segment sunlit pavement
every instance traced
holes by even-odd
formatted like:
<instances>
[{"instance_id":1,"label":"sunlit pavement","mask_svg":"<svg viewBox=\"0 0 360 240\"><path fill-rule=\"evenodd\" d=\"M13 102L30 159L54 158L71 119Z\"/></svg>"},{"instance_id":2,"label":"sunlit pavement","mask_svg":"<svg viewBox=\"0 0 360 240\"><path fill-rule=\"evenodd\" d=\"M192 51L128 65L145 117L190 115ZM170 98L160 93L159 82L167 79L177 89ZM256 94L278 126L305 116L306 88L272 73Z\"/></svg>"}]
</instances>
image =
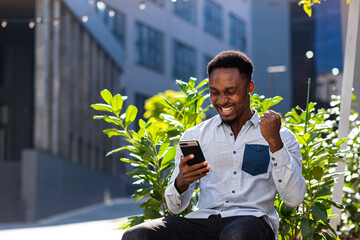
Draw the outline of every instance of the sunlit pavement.
<instances>
[{"instance_id":1,"label":"sunlit pavement","mask_svg":"<svg viewBox=\"0 0 360 240\"><path fill-rule=\"evenodd\" d=\"M76 239L97 240L101 239L108 240L120 240L124 230L117 229L125 221L128 216L141 214L140 204L135 204L133 199L125 198L127 199L118 199L106 204L99 204L84 208L64 214L60 215L34 223L6 224L0 224L0 240L23 240L27 239L46 240L69 240Z\"/></svg>"}]
</instances>

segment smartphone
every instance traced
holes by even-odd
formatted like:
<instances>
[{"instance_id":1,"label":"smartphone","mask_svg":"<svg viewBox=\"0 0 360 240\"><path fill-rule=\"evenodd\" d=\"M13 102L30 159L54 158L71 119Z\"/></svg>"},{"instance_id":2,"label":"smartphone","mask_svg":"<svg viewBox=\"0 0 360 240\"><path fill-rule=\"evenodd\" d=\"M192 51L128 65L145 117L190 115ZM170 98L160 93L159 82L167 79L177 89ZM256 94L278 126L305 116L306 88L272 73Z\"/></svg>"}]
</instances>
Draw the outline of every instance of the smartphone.
<instances>
[{"instance_id":1,"label":"smartphone","mask_svg":"<svg viewBox=\"0 0 360 240\"><path fill-rule=\"evenodd\" d=\"M187 164L190 166L194 164L199 163L205 161L205 159L203 153L197 140L190 140L186 141L181 141L179 142L181 150L184 156L191 155L189 154L194 154L194 158L188 161Z\"/></svg>"}]
</instances>

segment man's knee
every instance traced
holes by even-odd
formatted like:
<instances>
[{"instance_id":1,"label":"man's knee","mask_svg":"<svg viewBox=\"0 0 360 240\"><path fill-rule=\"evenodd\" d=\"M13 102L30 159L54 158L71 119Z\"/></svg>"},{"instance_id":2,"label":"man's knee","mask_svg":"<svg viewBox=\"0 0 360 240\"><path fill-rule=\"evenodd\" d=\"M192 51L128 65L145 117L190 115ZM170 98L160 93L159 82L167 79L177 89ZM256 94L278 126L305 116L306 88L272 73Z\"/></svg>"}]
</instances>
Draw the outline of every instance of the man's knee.
<instances>
[{"instance_id":1,"label":"man's knee","mask_svg":"<svg viewBox=\"0 0 360 240\"><path fill-rule=\"evenodd\" d=\"M149 235L150 235L149 232L150 230L146 228L142 227L133 227L125 231L125 232L122 237L122 240L150 240Z\"/></svg>"},{"instance_id":2,"label":"man's knee","mask_svg":"<svg viewBox=\"0 0 360 240\"><path fill-rule=\"evenodd\" d=\"M226 229L226 231L222 231L219 237L220 240L250 240L249 235L251 235L251 233L244 229L240 230L241 229L229 228L231 229Z\"/></svg>"},{"instance_id":3,"label":"man's knee","mask_svg":"<svg viewBox=\"0 0 360 240\"><path fill-rule=\"evenodd\" d=\"M273 238L269 238L267 231L264 224L263 224L261 219L253 216L245 216L243 217L238 218L240 219L235 220L221 231L219 238L221 240L257 240L266 240L271 239Z\"/></svg>"}]
</instances>

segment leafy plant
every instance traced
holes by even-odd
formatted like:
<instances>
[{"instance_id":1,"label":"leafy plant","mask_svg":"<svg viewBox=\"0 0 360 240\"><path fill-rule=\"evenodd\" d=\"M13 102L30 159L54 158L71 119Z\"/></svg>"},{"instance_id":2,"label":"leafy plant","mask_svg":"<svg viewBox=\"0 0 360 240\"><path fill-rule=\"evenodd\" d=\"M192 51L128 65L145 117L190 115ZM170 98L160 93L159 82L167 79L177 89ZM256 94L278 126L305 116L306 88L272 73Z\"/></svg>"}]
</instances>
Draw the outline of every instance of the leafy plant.
<instances>
[{"instance_id":1,"label":"leafy plant","mask_svg":"<svg viewBox=\"0 0 360 240\"><path fill-rule=\"evenodd\" d=\"M334 177L337 174L333 172L337 162L342 161L343 153L340 152L340 146L348 139L343 139L334 141L330 134L336 126L336 121L330 120L331 115L330 112L323 109L315 110L315 103L309 103L307 111L303 110L298 107L286 114L285 124L295 135L301 147L301 151L303 158L303 175L306 181L307 186L307 190L303 204L296 209L290 212L283 212L283 201L277 200L277 206L281 219L279 232L282 239L294 239L294 237L302 235L303 239L336 239L336 232L330 224L329 220L331 216L331 205L341 208L343 207L331 201L331 196L332 192L331 187L335 182ZM306 119L310 119L307 125L307 130L305 133Z\"/></svg>"},{"instance_id":2,"label":"leafy plant","mask_svg":"<svg viewBox=\"0 0 360 240\"><path fill-rule=\"evenodd\" d=\"M128 106L124 113L121 114L123 106L123 101L127 99L119 94L113 95L106 89L101 92L101 96L106 103L98 103L90 106L95 110L107 112L107 114L94 116L94 119L101 119L115 125L117 128L109 128L102 131L110 137L116 136L120 136L129 144L108 152L107 156L114 153L126 150L130 153L128 157L121 158L120 160L133 165L133 170L127 173L137 180L133 184L138 186L134 194L135 202L145 197L150 197L139 206L143 208L143 216L138 216L130 217L128 223L121 227L126 228L138 224L148 219L158 218L170 214L165 201L164 192L171 177L177 145L177 141L172 141L180 138L182 133L187 129L193 126L201 120L201 116L212 106L209 106L204 109L201 107L209 95L202 96L207 89L205 86L209 80L205 80L196 85L196 79L191 77L188 83L179 80L176 82L182 91L184 100L182 104L173 104L168 99L164 98L159 101L167 108L166 113L160 113L162 120L157 120L151 117L147 122L142 119L139 120L139 131L131 130L130 125L135 119L138 111L136 107L132 105ZM176 130L178 134L170 138L168 131ZM162 122L167 123L169 127L163 129L160 124Z\"/></svg>"},{"instance_id":3,"label":"leafy plant","mask_svg":"<svg viewBox=\"0 0 360 240\"><path fill-rule=\"evenodd\" d=\"M308 103L305 110L297 107L288 112L283 120L283 125L292 130L300 144L303 157L303 173L307 186L307 190L304 202L298 207L293 209L286 206L278 195L274 205L280 217L279 239L338 239L335 231L329 222L331 216L331 206L344 207L331 201L332 187L335 175L334 170L337 162L342 161L347 152L348 170L346 174L346 183L344 203L346 215L342 222L342 229L346 229L350 235L359 230L359 143L360 127L354 120L350 132L348 150L344 152L339 151L340 147L347 139L337 140L337 129L340 99L338 97L331 103L332 107L328 109L315 109L316 103ZM164 192L170 179L174 165L174 159L178 140L184 131L202 121L204 113L212 106L201 107L209 97L207 93L207 79L196 85L196 79L192 78L188 82L176 81L182 93L176 93L177 101L172 101L166 98L161 98L157 95L156 100L152 100L161 110L155 114L158 118L151 117L146 121L140 118L138 131L131 130L130 125L136 118L137 108L130 105L126 110L122 112L123 102L126 98L118 94L114 96L107 90L102 90L101 95L105 102L91 105L95 110L107 112L106 114L93 117L97 119L102 119L115 125L116 128L105 129L104 133L110 137L115 136L121 136L128 144L117 149L110 151L107 155L124 150L128 151L130 155L120 160L132 165L134 169L127 174L138 180L133 183L138 187L133 195L137 201L142 198L147 197L146 201L141 205L144 213L140 216L130 217L128 223L123 228L135 225L148 219L152 219L171 214L167 208L164 196ZM251 108L255 109L261 114L282 100L281 96L267 99L254 93L251 97ZM199 191L195 191L192 202L183 214L192 210L192 206L196 201ZM358 114L353 112L352 118L356 118ZM167 124L164 128L160 123Z\"/></svg>"}]
</instances>

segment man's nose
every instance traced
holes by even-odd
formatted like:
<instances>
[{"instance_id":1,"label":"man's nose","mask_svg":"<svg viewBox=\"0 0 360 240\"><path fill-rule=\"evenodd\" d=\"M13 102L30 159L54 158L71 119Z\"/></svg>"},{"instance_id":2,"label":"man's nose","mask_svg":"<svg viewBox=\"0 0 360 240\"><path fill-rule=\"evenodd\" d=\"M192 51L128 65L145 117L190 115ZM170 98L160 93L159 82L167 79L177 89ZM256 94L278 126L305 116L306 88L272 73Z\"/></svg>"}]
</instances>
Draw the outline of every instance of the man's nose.
<instances>
[{"instance_id":1,"label":"man's nose","mask_svg":"<svg viewBox=\"0 0 360 240\"><path fill-rule=\"evenodd\" d=\"M218 99L218 104L220 105L224 105L228 102L228 98L226 96L222 95L220 95Z\"/></svg>"}]
</instances>

